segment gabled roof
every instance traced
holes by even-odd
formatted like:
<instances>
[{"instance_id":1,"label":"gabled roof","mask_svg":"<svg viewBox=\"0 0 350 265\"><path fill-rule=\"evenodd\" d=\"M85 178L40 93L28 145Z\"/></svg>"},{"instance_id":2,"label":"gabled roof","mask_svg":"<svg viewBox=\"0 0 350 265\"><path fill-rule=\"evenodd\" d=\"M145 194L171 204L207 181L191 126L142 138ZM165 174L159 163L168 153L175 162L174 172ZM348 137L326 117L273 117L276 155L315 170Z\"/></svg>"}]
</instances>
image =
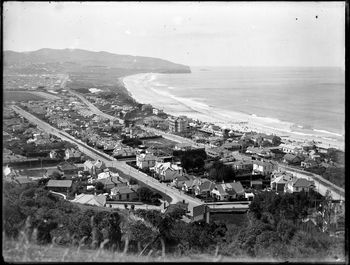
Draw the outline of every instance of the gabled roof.
<instances>
[{"instance_id":1,"label":"gabled roof","mask_svg":"<svg viewBox=\"0 0 350 265\"><path fill-rule=\"evenodd\" d=\"M139 161L144 161L157 160L157 157L150 153L144 153L140 154L137 156Z\"/></svg>"},{"instance_id":2,"label":"gabled roof","mask_svg":"<svg viewBox=\"0 0 350 265\"><path fill-rule=\"evenodd\" d=\"M187 181L193 179L194 179L194 177L189 175L181 175L176 178L178 182L179 181Z\"/></svg>"},{"instance_id":3,"label":"gabled roof","mask_svg":"<svg viewBox=\"0 0 350 265\"><path fill-rule=\"evenodd\" d=\"M229 183L229 184L235 192L239 195L243 195L244 193L244 189L240 181L236 181L238 182Z\"/></svg>"},{"instance_id":4,"label":"gabled roof","mask_svg":"<svg viewBox=\"0 0 350 265\"><path fill-rule=\"evenodd\" d=\"M291 154L286 154L283 158L289 162L299 162L303 160L299 157L295 155Z\"/></svg>"},{"instance_id":5,"label":"gabled roof","mask_svg":"<svg viewBox=\"0 0 350 265\"><path fill-rule=\"evenodd\" d=\"M284 174L282 173L273 180L272 179L271 183L284 184L288 183L286 182L292 181L296 179L296 177L291 174L287 173L288 174Z\"/></svg>"},{"instance_id":6,"label":"gabled roof","mask_svg":"<svg viewBox=\"0 0 350 265\"><path fill-rule=\"evenodd\" d=\"M295 180L294 181L293 186L296 187L309 187L313 185L313 182L308 180L304 178L299 178Z\"/></svg>"},{"instance_id":7,"label":"gabled roof","mask_svg":"<svg viewBox=\"0 0 350 265\"><path fill-rule=\"evenodd\" d=\"M98 180L103 179L110 177L117 177L119 181L119 175L118 173L114 173L109 171L105 171L103 172L98 174Z\"/></svg>"},{"instance_id":8,"label":"gabled roof","mask_svg":"<svg viewBox=\"0 0 350 265\"><path fill-rule=\"evenodd\" d=\"M88 160L84 162L84 166L85 166L90 169L94 166L93 165L92 161Z\"/></svg>"},{"instance_id":9,"label":"gabled roof","mask_svg":"<svg viewBox=\"0 0 350 265\"><path fill-rule=\"evenodd\" d=\"M272 161L264 161L256 160L252 160L253 164L255 164L261 166L274 165L276 164Z\"/></svg>"},{"instance_id":10,"label":"gabled roof","mask_svg":"<svg viewBox=\"0 0 350 265\"><path fill-rule=\"evenodd\" d=\"M84 204L95 205L100 206L104 206L106 203L106 196L102 194L96 196L91 194L79 194L81 195L77 195L75 199L71 201L74 202Z\"/></svg>"},{"instance_id":11,"label":"gabled roof","mask_svg":"<svg viewBox=\"0 0 350 265\"><path fill-rule=\"evenodd\" d=\"M117 194L127 194L133 193L137 192L132 189L126 186L122 186L124 187L115 187L111 190Z\"/></svg>"},{"instance_id":12,"label":"gabled roof","mask_svg":"<svg viewBox=\"0 0 350 265\"><path fill-rule=\"evenodd\" d=\"M59 187L68 188L72 186L72 180L49 180L47 184L45 185L48 187Z\"/></svg>"},{"instance_id":13,"label":"gabled roof","mask_svg":"<svg viewBox=\"0 0 350 265\"><path fill-rule=\"evenodd\" d=\"M66 161L63 161L65 162L61 162L60 165L59 163L57 167L61 169L62 170L76 170L79 168L73 164L70 163Z\"/></svg>"},{"instance_id":14,"label":"gabled roof","mask_svg":"<svg viewBox=\"0 0 350 265\"><path fill-rule=\"evenodd\" d=\"M109 177L96 180L98 182L100 182L105 185L114 185L122 182L119 181L119 178L116 176L109 176Z\"/></svg>"},{"instance_id":15,"label":"gabled roof","mask_svg":"<svg viewBox=\"0 0 350 265\"><path fill-rule=\"evenodd\" d=\"M209 181L207 181L203 182L200 186L199 184L199 190L200 188L201 192L210 191L214 189L215 188L215 184L213 182Z\"/></svg>"}]
</instances>

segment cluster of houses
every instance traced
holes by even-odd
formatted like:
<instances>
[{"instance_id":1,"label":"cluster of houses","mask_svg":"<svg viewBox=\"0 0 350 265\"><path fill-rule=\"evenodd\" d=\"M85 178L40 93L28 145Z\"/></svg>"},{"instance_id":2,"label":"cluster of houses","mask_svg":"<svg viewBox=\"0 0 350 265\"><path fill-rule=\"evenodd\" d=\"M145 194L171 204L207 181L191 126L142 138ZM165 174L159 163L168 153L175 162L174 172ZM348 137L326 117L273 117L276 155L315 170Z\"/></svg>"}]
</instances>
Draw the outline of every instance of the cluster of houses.
<instances>
[{"instance_id":1,"label":"cluster of houses","mask_svg":"<svg viewBox=\"0 0 350 265\"><path fill-rule=\"evenodd\" d=\"M20 74L22 75L15 74L17 75L11 74L5 74L6 78L4 78L4 88L8 90L14 90L18 89L29 90L35 90L39 87L46 88L52 88L59 83L61 83L61 75L57 74ZM40 73L43 69L42 68L41 71L39 69ZM44 70L47 71L47 69Z\"/></svg>"},{"instance_id":2,"label":"cluster of houses","mask_svg":"<svg viewBox=\"0 0 350 265\"><path fill-rule=\"evenodd\" d=\"M206 199L211 198L215 200L223 201L227 200L247 198L247 195L240 181L229 183L216 183L206 178L194 176L186 173L184 169L177 163L168 162L164 162L152 153L147 152L137 154L136 159L136 166L141 169L149 169L151 175L163 182L168 182L169 184L186 193ZM277 175L276 171L278 168L277 163L267 160L250 160L252 167L250 167L252 174L258 174L262 176L271 177L271 189L277 191L281 191L280 186L277 190L275 186ZM306 180L294 177L289 180L294 182L289 183L286 177L284 178L280 177L277 181L278 184L284 183L283 192L300 192L301 190L308 191L313 187L312 183ZM250 186L262 190L262 181L255 180L250 182Z\"/></svg>"},{"instance_id":3,"label":"cluster of houses","mask_svg":"<svg viewBox=\"0 0 350 265\"><path fill-rule=\"evenodd\" d=\"M298 178L293 175L293 174L283 171L277 171L277 170L271 173L271 190L283 193L283 192L287 192L291 193L305 191L305 192L309 192L310 190L315 188L315 186L314 181L311 181L305 178Z\"/></svg>"},{"instance_id":4,"label":"cluster of houses","mask_svg":"<svg viewBox=\"0 0 350 265\"><path fill-rule=\"evenodd\" d=\"M114 172L107 168L103 162L99 160L94 161L88 160L83 163L83 168L80 168L73 164L66 161L59 164L57 167L59 171L65 179L56 180L51 178L46 185L49 190L60 193L67 196L72 189L75 180L83 181L86 185L86 192L79 194L75 194L75 198L71 201L74 202L92 205L105 206L107 200L126 201L138 201L138 195L137 191L140 185L131 185L128 180L121 177L118 173ZM101 194L96 194L98 189L96 186L98 182L102 186L103 190L99 192Z\"/></svg>"}]
</instances>

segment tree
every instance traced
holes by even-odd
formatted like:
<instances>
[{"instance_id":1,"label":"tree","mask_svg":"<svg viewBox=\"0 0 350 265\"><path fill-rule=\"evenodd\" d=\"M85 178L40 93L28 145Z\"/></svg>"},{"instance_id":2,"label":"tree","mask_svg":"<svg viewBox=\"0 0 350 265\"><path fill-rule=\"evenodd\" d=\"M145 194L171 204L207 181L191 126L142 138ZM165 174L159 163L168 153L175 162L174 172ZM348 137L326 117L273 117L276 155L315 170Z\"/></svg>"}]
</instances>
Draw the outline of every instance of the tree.
<instances>
[{"instance_id":1,"label":"tree","mask_svg":"<svg viewBox=\"0 0 350 265\"><path fill-rule=\"evenodd\" d=\"M59 172L57 171L56 171L52 172L52 173L49 177L52 179L57 180L61 180L63 179L63 175Z\"/></svg>"},{"instance_id":2,"label":"tree","mask_svg":"<svg viewBox=\"0 0 350 265\"><path fill-rule=\"evenodd\" d=\"M205 163L203 159L204 158L198 157L197 156L194 160L193 165L195 168L203 168Z\"/></svg>"},{"instance_id":3,"label":"tree","mask_svg":"<svg viewBox=\"0 0 350 265\"><path fill-rule=\"evenodd\" d=\"M104 190L104 184L100 182L97 182L95 185L95 187L96 191L103 192Z\"/></svg>"},{"instance_id":4,"label":"tree","mask_svg":"<svg viewBox=\"0 0 350 265\"><path fill-rule=\"evenodd\" d=\"M129 183L130 185L134 185L138 184L138 181L132 178L130 178Z\"/></svg>"},{"instance_id":5,"label":"tree","mask_svg":"<svg viewBox=\"0 0 350 265\"><path fill-rule=\"evenodd\" d=\"M279 146L281 143L281 138L277 136L273 136L272 140L272 144L275 146Z\"/></svg>"},{"instance_id":6,"label":"tree","mask_svg":"<svg viewBox=\"0 0 350 265\"><path fill-rule=\"evenodd\" d=\"M137 192L139 196L139 198L141 201L150 202L152 201L152 196L153 194L152 190L151 190L147 187L141 187L139 188L138 188Z\"/></svg>"}]
</instances>

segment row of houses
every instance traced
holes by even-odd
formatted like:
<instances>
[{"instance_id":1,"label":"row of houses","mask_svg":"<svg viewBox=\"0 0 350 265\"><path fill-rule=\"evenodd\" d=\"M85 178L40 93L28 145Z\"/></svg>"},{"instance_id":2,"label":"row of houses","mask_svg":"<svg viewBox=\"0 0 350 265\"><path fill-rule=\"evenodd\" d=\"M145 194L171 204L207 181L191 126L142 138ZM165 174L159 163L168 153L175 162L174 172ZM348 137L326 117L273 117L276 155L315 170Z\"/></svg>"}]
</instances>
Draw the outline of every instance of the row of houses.
<instances>
[{"instance_id":1,"label":"row of houses","mask_svg":"<svg viewBox=\"0 0 350 265\"><path fill-rule=\"evenodd\" d=\"M287 192L291 193L304 191L305 192L309 192L310 190L315 188L315 186L314 181L311 181L305 178L298 178L292 174L284 171L274 171L271 176L271 190L278 192Z\"/></svg>"}]
</instances>

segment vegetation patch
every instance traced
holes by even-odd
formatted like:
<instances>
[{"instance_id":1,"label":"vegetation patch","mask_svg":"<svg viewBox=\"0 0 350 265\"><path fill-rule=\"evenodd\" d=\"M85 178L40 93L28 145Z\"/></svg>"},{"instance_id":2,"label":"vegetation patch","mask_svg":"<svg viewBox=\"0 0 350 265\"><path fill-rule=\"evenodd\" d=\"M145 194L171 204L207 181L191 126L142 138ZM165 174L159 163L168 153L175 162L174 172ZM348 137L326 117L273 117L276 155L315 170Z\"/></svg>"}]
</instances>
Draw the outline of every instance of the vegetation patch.
<instances>
[{"instance_id":1,"label":"vegetation patch","mask_svg":"<svg viewBox=\"0 0 350 265\"><path fill-rule=\"evenodd\" d=\"M4 90L3 94L4 100L5 102L14 101L26 101L24 102L31 101L40 101L45 99L43 96L24 91L8 91Z\"/></svg>"}]
</instances>

